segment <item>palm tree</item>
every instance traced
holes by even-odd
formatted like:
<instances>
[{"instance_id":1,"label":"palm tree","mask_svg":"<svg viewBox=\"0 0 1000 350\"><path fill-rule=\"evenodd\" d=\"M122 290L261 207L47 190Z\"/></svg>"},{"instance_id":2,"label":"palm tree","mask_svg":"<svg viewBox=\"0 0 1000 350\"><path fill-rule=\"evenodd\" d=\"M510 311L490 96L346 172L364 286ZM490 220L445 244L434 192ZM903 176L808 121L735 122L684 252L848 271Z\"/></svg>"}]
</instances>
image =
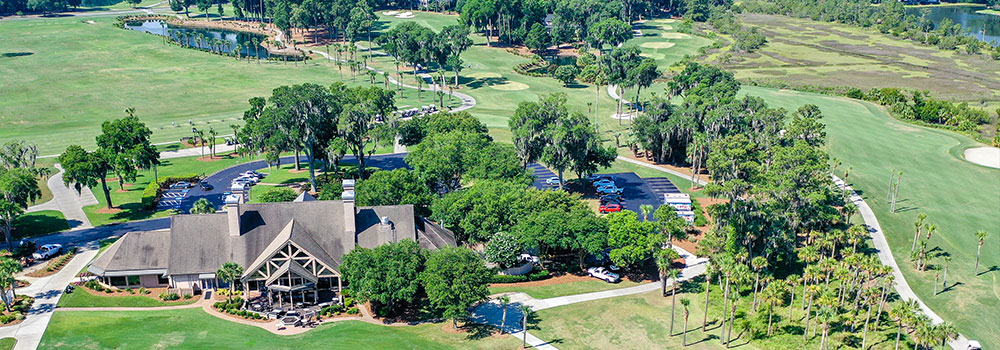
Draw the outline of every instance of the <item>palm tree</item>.
<instances>
[{"instance_id":1,"label":"palm tree","mask_svg":"<svg viewBox=\"0 0 1000 350\"><path fill-rule=\"evenodd\" d=\"M640 207L641 214L644 220L648 221L649 220L649 216L653 211L653 206L649 204L641 204Z\"/></svg>"},{"instance_id":2,"label":"palm tree","mask_svg":"<svg viewBox=\"0 0 1000 350\"><path fill-rule=\"evenodd\" d=\"M217 277L225 282L230 282L230 292L227 297L227 301L231 301L232 296L235 291L235 284L242 276L243 272L243 268L237 263L230 261L223 264L216 274Z\"/></svg>"},{"instance_id":3,"label":"palm tree","mask_svg":"<svg viewBox=\"0 0 1000 350\"><path fill-rule=\"evenodd\" d=\"M816 319L818 323L822 324L822 335L820 345L820 350L825 350L827 342L829 330L832 323L837 322L839 316L833 308L829 307L824 307L817 311Z\"/></svg>"},{"instance_id":4,"label":"palm tree","mask_svg":"<svg viewBox=\"0 0 1000 350\"><path fill-rule=\"evenodd\" d=\"M936 329L928 317L921 314L914 317L913 322L914 323L910 328L914 330L913 334L914 340L914 350L916 350L920 347L926 345L933 345L932 341L936 339Z\"/></svg>"},{"instance_id":5,"label":"palm tree","mask_svg":"<svg viewBox=\"0 0 1000 350\"><path fill-rule=\"evenodd\" d=\"M666 298L666 289L667 277L671 269L672 264L674 260L680 258L679 253L678 253L672 249L662 249L657 252L655 260L656 265L660 274L662 289L662 295Z\"/></svg>"},{"instance_id":6,"label":"palm tree","mask_svg":"<svg viewBox=\"0 0 1000 350\"><path fill-rule=\"evenodd\" d=\"M527 322L529 314L532 313L531 307L527 305L521 305L520 310L522 313L522 331L523 335L522 344L522 348L526 348L527 342L526 344L527 328Z\"/></svg>"},{"instance_id":7,"label":"palm tree","mask_svg":"<svg viewBox=\"0 0 1000 350\"><path fill-rule=\"evenodd\" d=\"M935 326L936 334L936 338L940 339L941 341L940 345L945 346L948 340L951 340L958 336L958 331L951 322L946 322L939 324Z\"/></svg>"},{"instance_id":8,"label":"palm tree","mask_svg":"<svg viewBox=\"0 0 1000 350\"><path fill-rule=\"evenodd\" d=\"M201 198L193 204L193 208L189 210L190 214L206 214L215 213L216 211L213 205L205 198Z\"/></svg>"},{"instance_id":9,"label":"palm tree","mask_svg":"<svg viewBox=\"0 0 1000 350\"><path fill-rule=\"evenodd\" d=\"M687 347L686 338L687 328L689 315L689 311L690 301L683 297L680 301L684 309L684 323L682 337L682 345Z\"/></svg>"},{"instance_id":10,"label":"palm tree","mask_svg":"<svg viewBox=\"0 0 1000 350\"><path fill-rule=\"evenodd\" d=\"M896 321L897 325L897 332L894 349L898 350L899 344L904 323L907 323L912 317L914 313L918 308L917 302L914 300L907 300L909 301L904 301L893 306L889 311L889 317Z\"/></svg>"},{"instance_id":11,"label":"palm tree","mask_svg":"<svg viewBox=\"0 0 1000 350\"><path fill-rule=\"evenodd\" d=\"M919 213L917 219L914 223L915 232L911 248L911 252L915 250L917 245L917 240L920 235L922 228L927 217L927 214L923 213Z\"/></svg>"},{"instance_id":12,"label":"palm tree","mask_svg":"<svg viewBox=\"0 0 1000 350\"><path fill-rule=\"evenodd\" d=\"M509 296L503 294L499 299L502 309L502 318L500 328L500 333L504 335L505 329L505 325L507 313L507 308L510 302Z\"/></svg>"},{"instance_id":13,"label":"palm tree","mask_svg":"<svg viewBox=\"0 0 1000 350\"><path fill-rule=\"evenodd\" d=\"M673 336L674 323L675 315L676 303L677 279L679 271L675 269L669 269L667 275L672 280L671 287L672 285L671 306L671 318L670 329L668 335Z\"/></svg>"},{"instance_id":14,"label":"palm tree","mask_svg":"<svg viewBox=\"0 0 1000 350\"><path fill-rule=\"evenodd\" d=\"M796 275L791 275L786 278L785 282L788 284L788 289L790 297L789 308L789 315L788 320L790 321L792 319L793 315L794 301L795 293L794 291L798 283L802 283L801 278Z\"/></svg>"},{"instance_id":15,"label":"palm tree","mask_svg":"<svg viewBox=\"0 0 1000 350\"><path fill-rule=\"evenodd\" d=\"M0 287L0 291L3 291L4 298L6 298L6 287L9 287L11 291L11 300L4 300L3 304L7 312L11 312L10 304L11 306L16 298L16 293L15 289L16 283L15 275L22 270L22 266L20 262L9 257L0 257Z\"/></svg>"},{"instance_id":16,"label":"palm tree","mask_svg":"<svg viewBox=\"0 0 1000 350\"><path fill-rule=\"evenodd\" d=\"M942 283L942 289L946 288L947 282L947 277L948 269L950 264L951 258L950 256L946 256L942 259L944 260L944 267Z\"/></svg>"},{"instance_id":17,"label":"palm tree","mask_svg":"<svg viewBox=\"0 0 1000 350\"><path fill-rule=\"evenodd\" d=\"M783 302L783 294L785 293L784 286L778 283L771 283L761 290L761 296L762 302L768 306L768 319L767 334L769 337L772 333L773 309L775 305Z\"/></svg>"},{"instance_id":18,"label":"palm tree","mask_svg":"<svg viewBox=\"0 0 1000 350\"><path fill-rule=\"evenodd\" d=\"M421 93L423 88L423 84L424 84L423 78L418 75L415 75L416 85L417 83L418 97L418 101L422 103Z\"/></svg>"},{"instance_id":19,"label":"palm tree","mask_svg":"<svg viewBox=\"0 0 1000 350\"><path fill-rule=\"evenodd\" d=\"M763 270L767 268L768 264L768 259L762 256L757 256L751 260L751 267L753 268L755 276L753 294L753 298L752 309L756 312L758 297L758 289L760 282L760 275Z\"/></svg>"},{"instance_id":20,"label":"palm tree","mask_svg":"<svg viewBox=\"0 0 1000 350\"><path fill-rule=\"evenodd\" d=\"M708 310L710 305L709 300L709 292L710 290L712 277L716 272L713 267L715 265L709 265L704 274L706 280L705 291L705 300L703 320L702 331L705 332L707 328L707 320Z\"/></svg>"},{"instance_id":21,"label":"palm tree","mask_svg":"<svg viewBox=\"0 0 1000 350\"><path fill-rule=\"evenodd\" d=\"M937 225L935 224L929 224L926 226L927 230L926 240L928 240L929 241L932 236L932 234L936 232L937 228Z\"/></svg>"},{"instance_id":22,"label":"palm tree","mask_svg":"<svg viewBox=\"0 0 1000 350\"><path fill-rule=\"evenodd\" d=\"M819 286L809 286L809 291L806 296L808 300L808 306L806 310L805 319L804 336L803 340L808 340L809 329L811 312L813 303L813 296L819 292Z\"/></svg>"},{"instance_id":23,"label":"palm tree","mask_svg":"<svg viewBox=\"0 0 1000 350\"><path fill-rule=\"evenodd\" d=\"M978 276L978 270L980 263L981 249L984 244L984 240L988 235L987 231L981 230L975 233L978 239L977 257L976 261L975 270L975 275Z\"/></svg>"}]
</instances>

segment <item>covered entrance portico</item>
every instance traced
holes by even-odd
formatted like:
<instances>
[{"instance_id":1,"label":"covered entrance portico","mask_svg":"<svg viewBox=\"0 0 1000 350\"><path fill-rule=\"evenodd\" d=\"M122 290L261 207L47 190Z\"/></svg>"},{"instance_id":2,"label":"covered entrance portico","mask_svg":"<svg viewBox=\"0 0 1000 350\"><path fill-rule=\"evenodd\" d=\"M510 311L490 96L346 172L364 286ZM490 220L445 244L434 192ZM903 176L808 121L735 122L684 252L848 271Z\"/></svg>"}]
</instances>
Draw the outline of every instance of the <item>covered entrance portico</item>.
<instances>
[{"instance_id":1,"label":"covered entrance portico","mask_svg":"<svg viewBox=\"0 0 1000 350\"><path fill-rule=\"evenodd\" d=\"M318 304L336 299L338 303L343 303L339 295L342 288L341 274L331 267L335 260L330 257L307 235L296 235L297 228L293 219L278 235L246 271L241 279L248 290L268 290L267 300L272 304L281 307L285 305L285 300L294 307L296 299L304 303ZM321 299L322 296L329 296L326 300Z\"/></svg>"}]
</instances>

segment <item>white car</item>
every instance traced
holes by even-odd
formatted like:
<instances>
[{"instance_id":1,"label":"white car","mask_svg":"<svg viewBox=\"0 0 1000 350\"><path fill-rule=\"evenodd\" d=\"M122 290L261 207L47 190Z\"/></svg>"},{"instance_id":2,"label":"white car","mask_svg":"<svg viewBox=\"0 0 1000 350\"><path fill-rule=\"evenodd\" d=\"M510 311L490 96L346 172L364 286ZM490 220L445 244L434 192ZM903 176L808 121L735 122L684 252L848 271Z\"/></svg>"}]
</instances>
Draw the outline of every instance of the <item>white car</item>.
<instances>
[{"instance_id":1,"label":"white car","mask_svg":"<svg viewBox=\"0 0 1000 350\"><path fill-rule=\"evenodd\" d=\"M611 186L603 186L596 188L596 192L603 195L612 194L621 194L623 190L622 188L617 187L613 185L609 185Z\"/></svg>"},{"instance_id":2,"label":"white car","mask_svg":"<svg viewBox=\"0 0 1000 350\"><path fill-rule=\"evenodd\" d=\"M560 185L560 181L558 177L551 177L547 179L546 178L545 182L547 185L554 186L558 186Z\"/></svg>"},{"instance_id":3,"label":"white car","mask_svg":"<svg viewBox=\"0 0 1000 350\"><path fill-rule=\"evenodd\" d=\"M609 283L615 283L620 281L620 276L617 274L607 270L603 267L592 267L587 269L587 273L591 276L605 281Z\"/></svg>"},{"instance_id":4,"label":"white car","mask_svg":"<svg viewBox=\"0 0 1000 350\"><path fill-rule=\"evenodd\" d=\"M31 256L35 259L47 259L52 257L58 254L61 250L62 246L59 244L46 244L38 248Z\"/></svg>"}]
</instances>

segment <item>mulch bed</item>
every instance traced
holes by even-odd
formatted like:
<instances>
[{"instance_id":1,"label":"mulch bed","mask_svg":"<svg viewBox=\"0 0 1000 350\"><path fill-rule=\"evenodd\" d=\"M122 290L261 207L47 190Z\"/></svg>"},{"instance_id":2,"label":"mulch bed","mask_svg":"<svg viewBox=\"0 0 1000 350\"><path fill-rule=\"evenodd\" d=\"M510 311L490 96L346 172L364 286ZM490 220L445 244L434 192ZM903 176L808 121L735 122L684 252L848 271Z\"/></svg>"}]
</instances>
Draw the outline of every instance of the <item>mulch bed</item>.
<instances>
[{"instance_id":1,"label":"mulch bed","mask_svg":"<svg viewBox=\"0 0 1000 350\"><path fill-rule=\"evenodd\" d=\"M64 266L70 262L75 254L75 252L72 252L54 257L50 259L46 263L46 267L36 270L26 275L32 277L44 277L52 275L59 272Z\"/></svg>"}]
</instances>

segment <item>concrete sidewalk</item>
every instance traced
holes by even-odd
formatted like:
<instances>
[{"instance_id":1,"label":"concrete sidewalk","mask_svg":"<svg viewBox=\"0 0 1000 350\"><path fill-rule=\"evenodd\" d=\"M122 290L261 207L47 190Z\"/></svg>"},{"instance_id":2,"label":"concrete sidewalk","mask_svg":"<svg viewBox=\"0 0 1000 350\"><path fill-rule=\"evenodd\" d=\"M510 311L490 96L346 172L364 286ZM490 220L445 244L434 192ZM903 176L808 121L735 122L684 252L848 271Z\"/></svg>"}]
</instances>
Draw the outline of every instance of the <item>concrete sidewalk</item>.
<instances>
[{"instance_id":1,"label":"concrete sidewalk","mask_svg":"<svg viewBox=\"0 0 1000 350\"><path fill-rule=\"evenodd\" d=\"M13 337L17 339L14 350L33 350L37 348L50 320L58 302L66 286L70 284L80 270L96 256L98 251L96 247L91 247L79 253L59 272L45 279L38 280L31 290L25 288L25 291L33 291L32 295L35 299L33 306L28 312L24 321L16 325L5 327L0 327L0 337Z\"/></svg>"}]
</instances>

